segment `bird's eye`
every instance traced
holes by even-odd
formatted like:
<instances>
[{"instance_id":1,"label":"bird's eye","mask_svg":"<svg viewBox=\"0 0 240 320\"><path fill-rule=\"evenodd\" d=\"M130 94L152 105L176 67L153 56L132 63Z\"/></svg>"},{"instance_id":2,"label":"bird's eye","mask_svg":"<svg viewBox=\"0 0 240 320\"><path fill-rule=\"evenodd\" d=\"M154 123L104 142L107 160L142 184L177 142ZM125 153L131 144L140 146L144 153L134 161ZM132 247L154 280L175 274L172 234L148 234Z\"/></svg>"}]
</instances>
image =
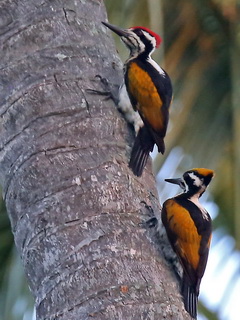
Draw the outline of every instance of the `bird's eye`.
<instances>
[{"instance_id":1,"label":"bird's eye","mask_svg":"<svg viewBox=\"0 0 240 320\"><path fill-rule=\"evenodd\" d=\"M143 35L143 33L141 29L138 29L134 32L139 36Z\"/></svg>"}]
</instances>

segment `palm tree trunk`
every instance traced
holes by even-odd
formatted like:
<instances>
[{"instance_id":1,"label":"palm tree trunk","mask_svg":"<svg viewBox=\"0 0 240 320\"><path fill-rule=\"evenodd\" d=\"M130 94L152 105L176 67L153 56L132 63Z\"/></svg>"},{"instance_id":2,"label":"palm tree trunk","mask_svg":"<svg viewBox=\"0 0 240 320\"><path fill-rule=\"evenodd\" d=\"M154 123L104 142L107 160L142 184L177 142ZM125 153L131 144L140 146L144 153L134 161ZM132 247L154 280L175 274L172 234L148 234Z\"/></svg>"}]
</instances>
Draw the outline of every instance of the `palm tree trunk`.
<instances>
[{"instance_id":1,"label":"palm tree trunk","mask_svg":"<svg viewBox=\"0 0 240 320\"><path fill-rule=\"evenodd\" d=\"M111 84L119 84L122 78L121 65L115 51L113 42L100 22L106 19L105 9L102 1L11 0L0 4L1 37L0 84L1 88L0 109L1 116L0 155L0 175L3 193L14 236L36 304L37 319L164 319L186 319L176 281L152 239L152 232L141 223L148 218L152 209L158 215L160 210L156 194L155 183L149 166L142 179L135 178L128 168L129 143L132 142L132 134L111 100L105 101L101 96L89 94L88 89L102 90L99 75Z\"/></svg>"}]
</instances>

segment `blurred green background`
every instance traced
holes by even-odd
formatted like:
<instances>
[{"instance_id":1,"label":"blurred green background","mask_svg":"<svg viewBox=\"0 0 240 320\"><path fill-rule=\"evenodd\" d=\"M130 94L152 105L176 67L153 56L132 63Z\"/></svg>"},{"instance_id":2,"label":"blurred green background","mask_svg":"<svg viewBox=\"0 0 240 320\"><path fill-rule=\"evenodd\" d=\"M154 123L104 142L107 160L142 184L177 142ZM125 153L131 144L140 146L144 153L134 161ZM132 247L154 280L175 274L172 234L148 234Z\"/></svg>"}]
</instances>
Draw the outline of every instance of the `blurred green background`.
<instances>
[{"instance_id":1,"label":"blurred green background","mask_svg":"<svg viewBox=\"0 0 240 320\"><path fill-rule=\"evenodd\" d=\"M181 175L185 171L193 167L207 167L215 170L216 175L209 192L203 200L214 219L214 237L206 275L202 285L199 311L202 313L199 319L237 320L240 313L239 299L240 293L240 152L240 0L105 0L110 23L126 28L136 25L146 26L161 35L163 42L159 50L152 56L168 73L172 79L174 90L174 100L171 108L170 121L166 141L166 154L154 157L153 168L158 185L161 202L178 191L165 186L163 179ZM8 220L2 203L1 205L0 224L0 302L0 320L33 320L33 300L29 293L19 258L14 248ZM116 46L123 61L127 58L128 52L116 36Z\"/></svg>"}]
</instances>

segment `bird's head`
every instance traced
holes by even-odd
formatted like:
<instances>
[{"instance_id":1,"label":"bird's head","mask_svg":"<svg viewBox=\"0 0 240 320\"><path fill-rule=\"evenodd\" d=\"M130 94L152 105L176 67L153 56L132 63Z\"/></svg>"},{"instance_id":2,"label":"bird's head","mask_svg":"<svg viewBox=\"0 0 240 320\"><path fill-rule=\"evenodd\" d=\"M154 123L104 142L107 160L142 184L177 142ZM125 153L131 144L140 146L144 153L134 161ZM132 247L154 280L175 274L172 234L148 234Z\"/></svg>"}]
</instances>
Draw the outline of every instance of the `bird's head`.
<instances>
[{"instance_id":1,"label":"bird's head","mask_svg":"<svg viewBox=\"0 0 240 320\"><path fill-rule=\"evenodd\" d=\"M214 175L214 171L210 169L202 168L195 168L185 172L183 175L183 178L170 179L166 179L164 180L171 183L178 184L184 191L185 192L191 194L189 195L198 194L200 196L204 193L206 189Z\"/></svg>"},{"instance_id":2,"label":"bird's head","mask_svg":"<svg viewBox=\"0 0 240 320\"><path fill-rule=\"evenodd\" d=\"M141 54L150 55L160 44L162 40L160 36L154 32L147 28L138 26L127 29L122 29L114 25L104 22L102 22L104 25L121 37L121 39L129 49L130 51L130 55L135 57L140 55Z\"/></svg>"}]
</instances>

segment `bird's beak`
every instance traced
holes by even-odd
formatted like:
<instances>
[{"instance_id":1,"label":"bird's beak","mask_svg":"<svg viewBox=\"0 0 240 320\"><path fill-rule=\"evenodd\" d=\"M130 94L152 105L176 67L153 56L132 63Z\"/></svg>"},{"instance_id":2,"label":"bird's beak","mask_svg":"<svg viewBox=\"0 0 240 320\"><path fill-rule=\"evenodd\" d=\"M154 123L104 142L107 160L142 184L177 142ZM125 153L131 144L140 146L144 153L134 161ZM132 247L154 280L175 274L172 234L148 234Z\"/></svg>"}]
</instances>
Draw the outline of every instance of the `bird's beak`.
<instances>
[{"instance_id":1,"label":"bird's beak","mask_svg":"<svg viewBox=\"0 0 240 320\"><path fill-rule=\"evenodd\" d=\"M114 25L104 22L102 22L102 24L109 28L111 30L115 33L121 37L128 37L129 35L128 31L124 29L122 29Z\"/></svg>"},{"instance_id":2,"label":"bird's beak","mask_svg":"<svg viewBox=\"0 0 240 320\"><path fill-rule=\"evenodd\" d=\"M181 178L174 178L172 179L165 179L165 181L170 183L179 185L181 188L181 189L186 190L185 183L183 179Z\"/></svg>"}]
</instances>

